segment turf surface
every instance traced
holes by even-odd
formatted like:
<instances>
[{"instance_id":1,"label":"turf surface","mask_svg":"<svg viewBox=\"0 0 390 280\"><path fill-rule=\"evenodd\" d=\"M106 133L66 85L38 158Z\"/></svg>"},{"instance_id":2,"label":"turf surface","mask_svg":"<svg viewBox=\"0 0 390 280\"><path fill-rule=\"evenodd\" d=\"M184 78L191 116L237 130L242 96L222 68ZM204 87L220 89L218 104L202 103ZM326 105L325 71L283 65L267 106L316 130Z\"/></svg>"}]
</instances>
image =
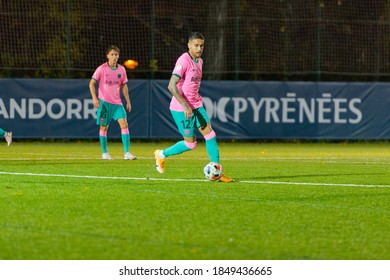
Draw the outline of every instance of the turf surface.
<instances>
[{"instance_id":1,"label":"turf surface","mask_svg":"<svg viewBox=\"0 0 390 280\"><path fill-rule=\"evenodd\" d=\"M167 159L165 175L155 171L153 151L158 148L164 148L173 143L132 143L132 152L140 158L134 161L124 161L121 143L109 143L109 151L115 160L105 161L100 159L99 143L61 143L15 142L10 147L0 146L0 260L45 259L90 259L95 260L126 259L131 260L168 259L198 260L253 259L290 260L390 259L390 148L388 143L220 143L221 163L228 175L237 181L227 184L203 180L202 169L208 160L203 143L199 144L196 150Z\"/></svg>"}]
</instances>

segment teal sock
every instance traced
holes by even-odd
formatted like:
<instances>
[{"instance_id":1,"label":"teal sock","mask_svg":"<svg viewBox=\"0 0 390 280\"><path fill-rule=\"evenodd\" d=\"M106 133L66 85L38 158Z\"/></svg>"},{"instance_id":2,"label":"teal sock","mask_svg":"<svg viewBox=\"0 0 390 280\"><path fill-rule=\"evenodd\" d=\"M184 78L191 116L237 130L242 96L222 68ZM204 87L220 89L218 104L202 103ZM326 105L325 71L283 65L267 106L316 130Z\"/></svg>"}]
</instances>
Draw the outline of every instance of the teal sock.
<instances>
[{"instance_id":1,"label":"teal sock","mask_svg":"<svg viewBox=\"0 0 390 280\"><path fill-rule=\"evenodd\" d=\"M206 143L206 149L209 156L211 162L214 162L219 163L220 161L219 154L219 150L218 145L216 139L216 137L214 137L210 139L205 141Z\"/></svg>"},{"instance_id":2,"label":"teal sock","mask_svg":"<svg viewBox=\"0 0 390 280\"><path fill-rule=\"evenodd\" d=\"M191 150L191 149L186 146L184 140L176 143L172 146L166 149L164 149L163 153L165 157L167 157L183 153L184 152Z\"/></svg>"},{"instance_id":3,"label":"teal sock","mask_svg":"<svg viewBox=\"0 0 390 280\"><path fill-rule=\"evenodd\" d=\"M107 153L107 137L105 136L99 136L101 146L102 150L102 153Z\"/></svg>"},{"instance_id":4,"label":"teal sock","mask_svg":"<svg viewBox=\"0 0 390 280\"><path fill-rule=\"evenodd\" d=\"M4 132L4 130L0 128L0 134L1 136L5 136L6 132L5 130Z\"/></svg>"},{"instance_id":5,"label":"teal sock","mask_svg":"<svg viewBox=\"0 0 390 280\"><path fill-rule=\"evenodd\" d=\"M127 153L129 152L130 146L130 134L122 134L122 141L124 149L124 152Z\"/></svg>"}]
</instances>

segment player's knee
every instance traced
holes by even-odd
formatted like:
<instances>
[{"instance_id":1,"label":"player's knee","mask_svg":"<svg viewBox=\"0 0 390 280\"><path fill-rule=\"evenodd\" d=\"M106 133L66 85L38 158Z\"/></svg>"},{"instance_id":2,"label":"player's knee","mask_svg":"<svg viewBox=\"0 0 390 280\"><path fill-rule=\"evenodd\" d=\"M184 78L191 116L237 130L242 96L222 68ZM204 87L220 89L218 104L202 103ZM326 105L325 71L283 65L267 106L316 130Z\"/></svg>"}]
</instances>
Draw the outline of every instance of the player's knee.
<instances>
[{"instance_id":1,"label":"player's knee","mask_svg":"<svg viewBox=\"0 0 390 280\"><path fill-rule=\"evenodd\" d=\"M121 134L129 134L129 129L127 128L122 128L121 130Z\"/></svg>"},{"instance_id":2,"label":"player's knee","mask_svg":"<svg viewBox=\"0 0 390 280\"><path fill-rule=\"evenodd\" d=\"M204 135L204 139L207 140L211 139L217 136L216 135L216 134L214 130L211 130L208 134Z\"/></svg>"},{"instance_id":3,"label":"player's knee","mask_svg":"<svg viewBox=\"0 0 390 280\"><path fill-rule=\"evenodd\" d=\"M185 145L191 150L195 149L197 145L197 142L188 142L184 141Z\"/></svg>"}]
</instances>

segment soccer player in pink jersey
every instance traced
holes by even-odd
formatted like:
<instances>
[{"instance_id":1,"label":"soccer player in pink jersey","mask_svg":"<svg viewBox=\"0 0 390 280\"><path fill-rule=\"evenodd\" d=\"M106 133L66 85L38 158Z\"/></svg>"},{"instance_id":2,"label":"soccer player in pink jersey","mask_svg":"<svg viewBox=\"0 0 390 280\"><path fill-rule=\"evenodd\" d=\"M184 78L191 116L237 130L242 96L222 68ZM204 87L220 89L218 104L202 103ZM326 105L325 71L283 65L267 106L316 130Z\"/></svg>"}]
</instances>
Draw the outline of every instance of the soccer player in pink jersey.
<instances>
[{"instance_id":1,"label":"soccer player in pink jersey","mask_svg":"<svg viewBox=\"0 0 390 280\"><path fill-rule=\"evenodd\" d=\"M12 142L12 132L8 132L4 130L1 127L0 130L0 135L4 137L6 141L8 146L10 146Z\"/></svg>"},{"instance_id":2,"label":"soccer player in pink jersey","mask_svg":"<svg viewBox=\"0 0 390 280\"><path fill-rule=\"evenodd\" d=\"M220 162L218 145L216 139L216 134L211 126L209 118L203 106L202 99L199 90L201 82L203 61L201 57L204 47L204 38L202 34L194 31L189 37L188 44L189 51L181 55L176 62L168 87L173 96L170 105L170 111L179 131L182 135L184 139L163 150L157 150L154 152L156 161L156 168L158 172L165 173L165 158L195 149L197 143L195 129L198 129L205 139L207 152L211 162ZM219 181L224 182L230 182L234 181L223 173Z\"/></svg>"},{"instance_id":3,"label":"soccer player in pink jersey","mask_svg":"<svg viewBox=\"0 0 390 280\"><path fill-rule=\"evenodd\" d=\"M116 46L110 46L107 51L107 62L99 66L94 73L90 82L89 87L95 108L97 108L97 124L100 125L99 137L102 150L102 159L107 160L111 160L112 159L107 150L107 134L108 128L112 120L116 120L120 126L124 151L124 160L133 160L137 158L134 155L130 153L130 135L127 120L127 112L130 112L132 108L127 85L128 80L125 68L121 65L118 64L120 49ZM126 102L126 107L123 106L120 94L122 92ZM98 82L98 96L96 93L96 85Z\"/></svg>"}]
</instances>

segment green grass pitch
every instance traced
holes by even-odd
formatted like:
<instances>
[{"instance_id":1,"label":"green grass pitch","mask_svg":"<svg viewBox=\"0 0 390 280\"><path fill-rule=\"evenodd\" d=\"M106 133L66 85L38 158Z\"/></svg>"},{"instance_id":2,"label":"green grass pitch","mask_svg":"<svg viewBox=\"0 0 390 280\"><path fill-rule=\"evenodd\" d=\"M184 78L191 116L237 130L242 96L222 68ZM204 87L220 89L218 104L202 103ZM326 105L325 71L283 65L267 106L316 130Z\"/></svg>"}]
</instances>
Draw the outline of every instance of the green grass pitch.
<instances>
[{"instance_id":1,"label":"green grass pitch","mask_svg":"<svg viewBox=\"0 0 390 280\"><path fill-rule=\"evenodd\" d=\"M97 142L81 143L14 142L9 148L4 142L0 148L0 259L7 260L69 260L89 259L94 260L150 260L154 259L173 260L253 260L258 259L281 260L372 260L390 259L390 147L388 142L367 143L220 143L221 164L228 175L237 180L232 184L204 181L202 170L208 160L203 143L199 143L196 150L167 159L165 174L160 174L155 170L153 153L155 149L167 147L173 143L154 143L132 142L131 151L140 158L134 161L124 161L121 143L109 143L109 150L114 160L106 161L100 160L100 146Z\"/></svg>"}]
</instances>

